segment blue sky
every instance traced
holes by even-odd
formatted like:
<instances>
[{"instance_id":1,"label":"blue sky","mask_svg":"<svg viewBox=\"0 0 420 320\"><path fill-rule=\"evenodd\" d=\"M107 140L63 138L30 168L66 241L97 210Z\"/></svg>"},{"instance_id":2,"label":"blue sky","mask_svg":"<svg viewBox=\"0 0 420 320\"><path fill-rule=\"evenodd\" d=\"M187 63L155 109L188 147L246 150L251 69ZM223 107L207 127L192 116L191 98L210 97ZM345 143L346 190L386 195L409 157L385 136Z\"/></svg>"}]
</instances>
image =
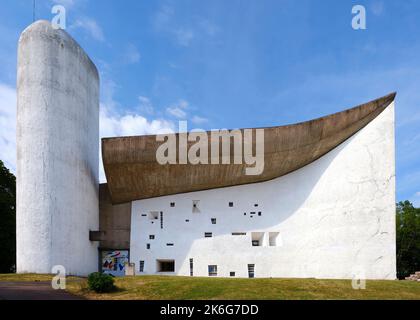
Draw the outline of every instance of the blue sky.
<instances>
[{"instance_id":1,"label":"blue sky","mask_svg":"<svg viewBox=\"0 0 420 320\"><path fill-rule=\"evenodd\" d=\"M127 135L162 132L168 129L176 129L178 119L188 119L190 128L236 128L281 125L312 119L350 107L396 91L397 200L409 199L420 207L420 0L373 0L369 1L331 0L209 0L205 1L181 0L90 1L86 0L37 0L36 18L52 20L51 8L55 3L63 4L67 10L67 31L80 43L98 67L101 78L101 136ZM0 6L0 156L13 171L15 167L15 94L17 41L20 33L32 20L32 0L4 0ZM358 4L364 5L367 12L367 30L356 30L351 27L352 7Z\"/></svg>"}]
</instances>

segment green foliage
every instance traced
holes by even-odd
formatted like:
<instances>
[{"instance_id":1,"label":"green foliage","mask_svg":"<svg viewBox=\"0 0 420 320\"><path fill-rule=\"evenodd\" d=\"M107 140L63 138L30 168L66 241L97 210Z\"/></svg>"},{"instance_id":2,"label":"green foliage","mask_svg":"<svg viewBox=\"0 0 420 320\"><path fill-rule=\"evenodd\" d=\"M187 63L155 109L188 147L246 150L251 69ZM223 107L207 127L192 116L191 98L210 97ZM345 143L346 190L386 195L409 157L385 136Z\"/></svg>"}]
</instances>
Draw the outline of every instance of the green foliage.
<instances>
[{"instance_id":1,"label":"green foliage","mask_svg":"<svg viewBox=\"0 0 420 320\"><path fill-rule=\"evenodd\" d=\"M114 282L114 278L111 276L103 273L97 272L95 272L88 275L88 288L98 293L104 293L111 292L115 289Z\"/></svg>"},{"instance_id":2,"label":"green foliage","mask_svg":"<svg viewBox=\"0 0 420 320\"><path fill-rule=\"evenodd\" d=\"M402 279L410 274L420 270L420 208L416 208L408 201L407 201L397 203L396 217L397 249L397 275L399 279Z\"/></svg>"},{"instance_id":3,"label":"green foliage","mask_svg":"<svg viewBox=\"0 0 420 320\"><path fill-rule=\"evenodd\" d=\"M0 273L9 273L15 271L16 259L16 178L4 165L0 159Z\"/></svg>"}]
</instances>

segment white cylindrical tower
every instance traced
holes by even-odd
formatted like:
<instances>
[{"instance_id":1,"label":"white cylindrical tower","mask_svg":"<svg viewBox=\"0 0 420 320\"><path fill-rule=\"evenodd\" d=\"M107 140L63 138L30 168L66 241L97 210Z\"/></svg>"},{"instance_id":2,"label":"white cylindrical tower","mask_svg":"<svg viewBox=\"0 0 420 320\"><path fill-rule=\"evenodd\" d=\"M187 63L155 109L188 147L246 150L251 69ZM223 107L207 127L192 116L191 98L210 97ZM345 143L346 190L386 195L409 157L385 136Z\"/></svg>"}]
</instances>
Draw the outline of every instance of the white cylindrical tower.
<instances>
[{"instance_id":1,"label":"white cylindrical tower","mask_svg":"<svg viewBox=\"0 0 420 320\"><path fill-rule=\"evenodd\" d=\"M67 274L85 275L97 270L98 262L97 244L89 240L89 230L97 230L99 217L98 200L99 130L99 79L97 69L83 50L65 31L54 29L49 21L37 21L26 29L19 38L17 84L17 272L51 273L53 265L64 265Z\"/></svg>"}]
</instances>

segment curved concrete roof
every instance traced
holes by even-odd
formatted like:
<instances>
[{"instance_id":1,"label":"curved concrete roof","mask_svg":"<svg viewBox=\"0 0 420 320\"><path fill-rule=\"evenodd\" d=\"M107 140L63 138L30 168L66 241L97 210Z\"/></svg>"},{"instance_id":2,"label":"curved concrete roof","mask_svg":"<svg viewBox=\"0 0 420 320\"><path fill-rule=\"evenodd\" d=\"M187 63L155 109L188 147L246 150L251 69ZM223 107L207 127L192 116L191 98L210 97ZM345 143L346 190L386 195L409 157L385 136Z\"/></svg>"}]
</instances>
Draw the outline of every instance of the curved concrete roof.
<instances>
[{"instance_id":1,"label":"curved concrete roof","mask_svg":"<svg viewBox=\"0 0 420 320\"><path fill-rule=\"evenodd\" d=\"M394 101L396 93L392 93L381 98L338 113L312 120L292 125L264 128L264 172L259 175L245 175L246 164L224 164L216 165L208 164L160 165L155 158L157 149L163 142L156 142L156 135L108 138L102 139L102 153L105 172L111 197L114 204L167 195L266 181L285 175L314 161L332 150L365 126L376 117L388 106ZM189 146L196 142L188 142Z\"/></svg>"}]
</instances>

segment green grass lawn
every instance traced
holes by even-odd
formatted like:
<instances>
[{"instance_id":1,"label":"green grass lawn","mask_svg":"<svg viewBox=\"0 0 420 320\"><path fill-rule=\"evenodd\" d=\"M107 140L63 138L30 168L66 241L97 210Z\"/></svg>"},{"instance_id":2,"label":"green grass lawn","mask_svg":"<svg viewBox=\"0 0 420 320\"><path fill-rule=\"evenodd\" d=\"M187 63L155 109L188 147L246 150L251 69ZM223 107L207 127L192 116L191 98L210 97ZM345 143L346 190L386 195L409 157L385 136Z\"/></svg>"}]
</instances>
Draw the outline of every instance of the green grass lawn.
<instances>
[{"instance_id":1,"label":"green grass lawn","mask_svg":"<svg viewBox=\"0 0 420 320\"><path fill-rule=\"evenodd\" d=\"M90 299L144 299L148 300L167 299L201 299L205 300L218 299L329 299L420 299L420 282L400 281L366 281L366 290L353 290L350 280L288 279L242 279L157 276L138 276L134 277L115 278L116 291L108 294L97 294L87 289L87 282L85 278L67 278L67 290L72 293ZM0 281L51 281L51 275L0 275Z\"/></svg>"}]
</instances>

